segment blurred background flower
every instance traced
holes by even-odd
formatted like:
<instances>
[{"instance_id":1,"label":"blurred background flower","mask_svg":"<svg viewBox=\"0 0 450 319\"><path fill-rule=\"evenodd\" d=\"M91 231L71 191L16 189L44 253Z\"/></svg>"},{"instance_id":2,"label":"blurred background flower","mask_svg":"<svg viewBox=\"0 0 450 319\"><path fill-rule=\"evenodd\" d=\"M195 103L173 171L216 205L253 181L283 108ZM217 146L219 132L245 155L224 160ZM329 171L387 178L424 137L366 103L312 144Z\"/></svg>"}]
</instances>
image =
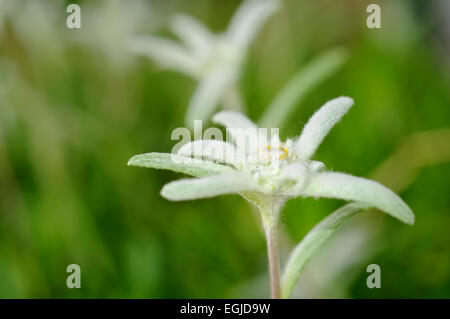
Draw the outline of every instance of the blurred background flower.
<instances>
[{"instance_id":1,"label":"blurred background flower","mask_svg":"<svg viewBox=\"0 0 450 319\"><path fill-rule=\"evenodd\" d=\"M0 297L193 297L267 297L267 290L265 243L259 220L248 204L235 195L193 202L171 203L158 196L161 186L179 176L169 172L133 169L126 166L127 160L134 154L156 150L169 152L175 143L169 139L172 129L183 126L186 108L196 84L175 73L157 73L158 67L126 51L122 42L131 35L163 33L173 14L185 13L201 21L214 33L225 30L241 1L196 0L192 1L78 1L82 11L82 29L67 29L65 7L73 1L0 0ZM412 229L380 213L364 213L350 221L306 269L295 291L296 297L450 297L450 199L448 191L450 187L450 85L448 21L449 12L446 0L405 0L381 2L382 29L369 29L365 26L367 1L280 1L281 7L260 32L248 50L239 85L250 119L259 120L280 89L309 61L337 46L347 48L348 60L334 75L326 78L300 100L285 118L281 139L295 136L315 110L327 100L340 95L353 96L356 105L343 126L338 124L316 156L334 166L328 168L378 180L399 193L415 212L417 222ZM305 199L289 201L284 213L283 262L290 250L316 223L341 205L341 201ZM78 263L82 270L82 288L69 290L65 285L67 264ZM382 289L367 289L365 267L371 263L380 264L382 272Z\"/></svg>"},{"instance_id":2,"label":"blurred background flower","mask_svg":"<svg viewBox=\"0 0 450 319\"><path fill-rule=\"evenodd\" d=\"M185 124L189 127L193 127L194 120L207 121L221 102L228 108L242 111L244 107L242 103L240 93L238 89L238 82L245 57L250 45L268 18L274 14L280 6L277 0L246 0L236 10L226 30L215 35L199 21L188 15L175 15L170 19L169 28L181 40L181 44L171 40L155 36L136 36L130 39L130 50L138 54L149 57L163 67L177 71L198 80L198 86L189 102L186 112Z\"/></svg>"}]
</instances>

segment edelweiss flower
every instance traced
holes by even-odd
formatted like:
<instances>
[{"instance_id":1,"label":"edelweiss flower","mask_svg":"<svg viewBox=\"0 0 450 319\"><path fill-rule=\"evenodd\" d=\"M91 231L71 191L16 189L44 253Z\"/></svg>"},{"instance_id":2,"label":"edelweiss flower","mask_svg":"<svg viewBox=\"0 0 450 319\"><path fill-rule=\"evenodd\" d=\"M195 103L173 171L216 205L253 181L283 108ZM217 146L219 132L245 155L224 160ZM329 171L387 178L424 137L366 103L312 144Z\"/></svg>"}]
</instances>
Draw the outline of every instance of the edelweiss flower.
<instances>
[{"instance_id":1,"label":"edelweiss flower","mask_svg":"<svg viewBox=\"0 0 450 319\"><path fill-rule=\"evenodd\" d=\"M281 142L277 134L272 134L270 140L255 124L242 114L234 111L221 111L213 117L213 121L226 126L233 143L214 140L200 140L189 143L180 148L177 154L153 153L138 155L130 159L129 165L171 170L198 177L191 179L183 179L166 184L161 191L162 196L173 201L197 199L235 193L240 195L255 205L261 213L267 241L272 292L272 298L288 297L303 266L317 249L322 245L337 226L360 210L375 207L408 224L414 224L414 214L398 195L377 182L343 173L327 171L323 163L311 159L319 146L331 129L349 109L353 104L353 99L346 97L340 97L326 103L311 117L298 138ZM354 202L345 206L328 217L318 226L297 246L287 264L283 279L283 285L280 284L278 253L277 228L280 212L286 201L299 196L304 197L319 197L343 199Z\"/></svg>"},{"instance_id":2,"label":"edelweiss flower","mask_svg":"<svg viewBox=\"0 0 450 319\"><path fill-rule=\"evenodd\" d=\"M278 135L273 135L269 143L263 134L251 134L257 130L256 125L240 113L232 111L221 111L213 117L213 121L225 126L234 143L212 140L194 141L183 146L176 155L171 154L153 153L138 155L129 160L129 165L167 169L200 177L192 179L184 179L172 182L164 186L161 192L162 196L172 201L189 200L210 197L226 194L237 193L256 205L261 210L265 223L271 224L277 221L280 210L288 199L298 197L325 197L360 202L379 209L409 224L413 224L414 216L410 208L392 191L374 181L338 172L327 171L323 163L311 159L318 147L331 129L349 109L353 104L353 99L346 97L340 97L326 103L310 119L297 139L288 139L285 143L280 142Z\"/></svg>"},{"instance_id":3,"label":"edelweiss flower","mask_svg":"<svg viewBox=\"0 0 450 319\"><path fill-rule=\"evenodd\" d=\"M174 41L154 36L136 37L131 41L131 49L136 53L150 57L162 66L176 70L198 80L199 84L190 101L186 115L186 122L189 127L196 120L207 120L214 111L221 99L236 100L236 92L234 86L239 77L239 72L249 45L265 21L278 9L278 0L250 0L243 3L234 15L227 30L223 33L214 34L198 21L191 17L183 15L176 15L170 22L170 30L179 37L183 44L179 44Z\"/></svg>"}]
</instances>

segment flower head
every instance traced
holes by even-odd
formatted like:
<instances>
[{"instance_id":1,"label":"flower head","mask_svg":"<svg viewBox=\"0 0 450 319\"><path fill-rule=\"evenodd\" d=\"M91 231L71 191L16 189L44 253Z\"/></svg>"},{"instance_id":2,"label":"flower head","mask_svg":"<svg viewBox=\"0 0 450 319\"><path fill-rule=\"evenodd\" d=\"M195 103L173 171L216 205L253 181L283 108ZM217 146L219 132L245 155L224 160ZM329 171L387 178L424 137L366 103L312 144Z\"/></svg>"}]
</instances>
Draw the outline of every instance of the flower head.
<instances>
[{"instance_id":1,"label":"flower head","mask_svg":"<svg viewBox=\"0 0 450 319\"><path fill-rule=\"evenodd\" d=\"M136 53L150 57L162 66L178 71L198 80L199 84L189 104L186 116L186 122L189 126L195 120L205 120L209 118L216 108L219 102L228 94L238 80L240 71L247 49L259 30L267 19L278 9L278 0L248 0L241 5L234 15L226 32L214 34L198 21L191 17L183 15L175 15L170 22L171 31L182 40L181 44L171 40L154 36L136 37L131 41L131 49Z\"/></svg>"},{"instance_id":2,"label":"flower head","mask_svg":"<svg viewBox=\"0 0 450 319\"><path fill-rule=\"evenodd\" d=\"M199 177L171 182L164 186L161 192L162 196L173 201L198 199L233 193L239 194L257 206L269 222L278 218L279 213L286 200L297 197L316 197L335 198L362 203L368 207L375 207L409 224L414 224L414 215L410 208L394 192L374 181L338 172L327 171L323 163L311 159L323 140L332 128L350 108L353 104L353 99L346 97L339 97L328 102L317 111L308 121L299 137L281 142L277 134L273 134L270 138L250 120L242 114L234 111L221 111L213 117L213 121L225 126L229 135L232 139L232 143L214 140L200 140L186 144L175 154L150 153L136 156L129 160L129 165L167 169Z\"/></svg>"}]
</instances>

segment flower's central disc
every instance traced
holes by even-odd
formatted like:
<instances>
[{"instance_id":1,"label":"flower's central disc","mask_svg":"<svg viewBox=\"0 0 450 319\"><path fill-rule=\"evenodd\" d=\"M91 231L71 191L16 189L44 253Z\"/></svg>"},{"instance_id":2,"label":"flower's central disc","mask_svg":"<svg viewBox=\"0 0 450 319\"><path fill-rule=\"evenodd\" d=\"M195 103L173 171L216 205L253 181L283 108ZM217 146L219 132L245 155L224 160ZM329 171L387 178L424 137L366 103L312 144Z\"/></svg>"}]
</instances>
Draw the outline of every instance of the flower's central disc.
<instances>
[{"instance_id":1,"label":"flower's central disc","mask_svg":"<svg viewBox=\"0 0 450 319\"><path fill-rule=\"evenodd\" d=\"M260 148L258 154L258 158L261 163L268 164L282 161L286 161L288 159L290 151L289 150L285 145L271 146L273 145L268 145Z\"/></svg>"}]
</instances>

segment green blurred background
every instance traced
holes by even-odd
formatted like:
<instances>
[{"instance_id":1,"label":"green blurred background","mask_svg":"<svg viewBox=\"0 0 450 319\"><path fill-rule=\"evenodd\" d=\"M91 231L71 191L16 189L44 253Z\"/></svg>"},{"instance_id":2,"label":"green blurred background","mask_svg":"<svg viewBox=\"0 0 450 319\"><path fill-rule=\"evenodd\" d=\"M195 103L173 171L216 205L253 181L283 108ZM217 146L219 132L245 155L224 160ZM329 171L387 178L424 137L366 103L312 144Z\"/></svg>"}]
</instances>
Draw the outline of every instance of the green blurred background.
<instances>
[{"instance_id":1,"label":"green blurred background","mask_svg":"<svg viewBox=\"0 0 450 319\"><path fill-rule=\"evenodd\" d=\"M182 126L186 107L196 85L195 81L173 72L163 72L151 61L131 54L125 47L126 40L133 34L167 34L167 20L171 14L182 12L195 16L216 32L224 29L240 1L136 1L79 1L82 12L82 29L73 31L66 27L66 6L74 1L0 1L0 298L187 298L268 297L265 242L258 216L251 206L237 195L190 202L168 202L158 193L165 183L183 176L170 172L126 167L127 160L133 155L152 151L169 152L175 143L169 139L173 129ZM409 227L377 211L361 214L346 224L304 271L293 297L393 298L450 297L450 10L449 1L388 1L284 0L282 9L269 20L249 50L240 85L250 117L256 120L275 95L296 71L316 55L336 46L348 48L351 57L341 70L307 95L281 130L283 138L297 135L310 115L327 100L342 95L352 96L357 104L326 139L316 157L333 169L376 179L398 192L416 213L416 225ZM292 248L315 224L343 203L337 200L296 199L288 203L283 215L282 263ZM66 266L74 263L82 267L81 289L67 289L66 284ZM371 2L381 4L382 29L368 29L366 7ZM368 289L366 267L373 262L381 266L382 289Z\"/></svg>"}]
</instances>

